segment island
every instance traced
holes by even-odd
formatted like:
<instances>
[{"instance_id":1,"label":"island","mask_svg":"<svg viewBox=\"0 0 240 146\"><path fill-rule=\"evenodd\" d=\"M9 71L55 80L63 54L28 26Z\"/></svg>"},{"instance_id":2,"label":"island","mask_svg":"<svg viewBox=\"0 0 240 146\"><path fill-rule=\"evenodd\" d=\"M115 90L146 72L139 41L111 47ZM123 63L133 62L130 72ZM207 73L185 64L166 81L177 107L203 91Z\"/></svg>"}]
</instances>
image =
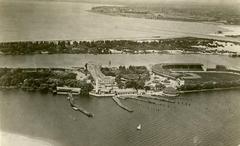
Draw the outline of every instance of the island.
<instances>
[{"instance_id":1,"label":"island","mask_svg":"<svg viewBox=\"0 0 240 146\"><path fill-rule=\"evenodd\" d=\"M137 54L156 53L161 54L212 54L234 56L239 56L240 50L235 48L240 48L240 43L238 42L201 38L189 37L181 37L183 38L178 38L160 39L156 38L149 40L107 40L85 41L68 40L50 41L31 41L9 42L4 42L0 43L0 55L16 55L39 54L97 54L120 54L124 53Z\"/></svg>"},{"instance_id":2,"label":"island","mask_svg":"<svg viewBox=\"0 0 240 146\"><path fill-rule=\"evenodd\" d=\"M149 19L160 20L170 20L178 21L201 22L209 22L225 24L238 25L240 24L240 16L238 11L239 7L235 6L229 6L219 5L215 6L207 5L191 5L191 7L190 8L187 4L185 5L180 5L176 3L176 4L173 5L169 4L164 4L158 5L160 4L152 5L133 5L111 6L98 6L94 7L90 10L89 11L91 12L103 14L107 15L118 16L129 17Z\"/></svg>"},{"instance_id":3,"label":"island","mask_svg":"<svg viewBox=\"0 0 240 146\"><path fill-rule=\"evenodd\" d=\"M153 98L153 96L164 97L175 97L182 93L215 90L232 89L240 87L240 71L236 70L230 69L222 65L217 65L216 68L205 68L203 64L197 63L164 63L156 64L150 67L142 66L102 66L101 64L89 63L85 63L85 67L63 68L0 68L0 89L10 89L14 88L21 89L25 91L38 91L44 93L50 92L54 94L61 94L68 95L70 92L72 95L104 97L123 96L144 96Z\"/></svg>"},{"instance_id":4,"label":"island","mask_svg":"<svg viewBox=\"0 0 240 146\"><path fill-rule=\"evenodd\" d=\"M85 75L85 73L84 69L80 68L75 68L71 69L65 68L0 68L0 89L22 89L22 90L31 92L38 91L44 93L53 92L51 93L62 94L67 94L71 92L76 95L77 94L78 95L87 96L88 94L93 88L90 77Z\"/></svg>"}]
</instances>

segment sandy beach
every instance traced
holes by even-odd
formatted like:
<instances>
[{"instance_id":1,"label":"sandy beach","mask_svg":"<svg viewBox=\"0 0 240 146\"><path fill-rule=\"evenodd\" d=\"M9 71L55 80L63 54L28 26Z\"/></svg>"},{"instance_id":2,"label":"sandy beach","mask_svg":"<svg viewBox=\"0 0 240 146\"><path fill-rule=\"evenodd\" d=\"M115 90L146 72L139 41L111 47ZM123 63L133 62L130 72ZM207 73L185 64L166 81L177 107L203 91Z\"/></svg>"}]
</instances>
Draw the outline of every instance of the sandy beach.
<instances>
[{"instance_id":1,"label":"sandy beach","mask_svg":"<svg viewBox=\"0 0 240 146\"><path fill-rule=\"evenodd\" d=\"M16 134L5 132L0 131L0 145L3 146L15 146L19 145L20 146L52 146L57 145L52 143L51 142L47 142L47 141L35 138L25 136L17 134Z\"/></svg>"}]
</instances>

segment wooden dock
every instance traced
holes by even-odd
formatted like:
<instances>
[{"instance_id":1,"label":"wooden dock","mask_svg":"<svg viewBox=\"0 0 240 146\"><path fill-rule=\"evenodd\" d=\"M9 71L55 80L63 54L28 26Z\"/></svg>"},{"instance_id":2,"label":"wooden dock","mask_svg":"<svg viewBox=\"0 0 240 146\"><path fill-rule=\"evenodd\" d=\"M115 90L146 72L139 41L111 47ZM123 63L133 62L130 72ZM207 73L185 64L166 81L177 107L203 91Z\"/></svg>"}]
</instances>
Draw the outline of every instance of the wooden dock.
<instances>
[{"instance_id":1,"label":"wooden dock","mask_svg":"<svg viewBox=\"0 0 240 146\"><path fill-rule=\"evenodd\" d=\"M149 95L143 95L139 96L124 96L118 97L125 100L126 99L133 99L141 101L143 101L151 103L155 103L155 102L143 99L140 98L152 99L157 100L158 100L171 103L175 103L175 101L173 100L162 97L153 96Z\"/></svg>"},{"instance_id":2,"label":"wooden dock","mask_svg":"<svg viewBox=\"0 0 240 146\"><path fill-rule=\"evenodd\" d=\"M125 110L129 112L133 112L134 111L121 103L117 96L113 96L112 98L118 106L119 106Z\"/></svg>"},{"instance_id":3,"label":"wooden dock","mask_svg":"<svg viewBox=\"0 0 240 146\"><path fill-rule=\"evenodd\" d=\"M142 95L141 97L146 98L148 98L162 101L171 103L175 103L175 101L170 99L159 96L146 95Z\"/></svg>"},{"instance_id":4,"label":"wooden dock","mask_svg":"<svg viewBox=\"0 0 240 146\"><path fill-rule=\"evenodd\" d=\"M145 102L153 104L161 105L163 104L152 100L148 100L151 99L155 99L166 102L171 103L175 103L175 101L167 99L168 100L158 99L158 97L153 97L152 95L150 99L150 97L140 96L145 98L140 98L136 96L123 96L125 97L122 96L120 97L118 97L125 100L126 99L139 100L137 101Z\"/></svg>"}]
</instances>

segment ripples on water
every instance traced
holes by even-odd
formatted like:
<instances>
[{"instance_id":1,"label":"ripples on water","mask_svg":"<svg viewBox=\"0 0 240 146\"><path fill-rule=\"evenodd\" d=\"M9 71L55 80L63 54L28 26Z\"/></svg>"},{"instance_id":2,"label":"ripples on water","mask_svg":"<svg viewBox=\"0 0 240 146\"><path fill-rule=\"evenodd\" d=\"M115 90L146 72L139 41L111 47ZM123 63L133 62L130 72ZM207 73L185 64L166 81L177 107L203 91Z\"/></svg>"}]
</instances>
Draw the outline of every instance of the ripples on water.
<instances>
[{"instance_id":1,"label":"ripples on water","mask_svg":"<svg viewBox=\"0 0 240 146\"><path fill-rule=\"evenodd\" d=\"M16 90L11 91L0 91L1 130L37 137L41 137L51 139L57 141L65 146L69 145L74 146L83 145L87 146L98 145L110 146L114 145L118 146L127 145L138 145L142 146L165 145L177 146L181 145L188 146L198 145L209 146L233 146L239 144L240 138L240 104L239 91L235 90L188 94L180 96L184 99L179 99L175 104L162 102L162 105L155 105L138 101L130 100L123 100L122 102L133 109L134 113L129 113L121 109L113 102L111 98L80 98L77 102L86 109L94 113L95 117L91 119L78 112L73 111L70 107L64 96L56 96L33 93L27 93ZM142 130L137 132L136 128L138 124L142 124Z\"/></svg>"}]
</instances>

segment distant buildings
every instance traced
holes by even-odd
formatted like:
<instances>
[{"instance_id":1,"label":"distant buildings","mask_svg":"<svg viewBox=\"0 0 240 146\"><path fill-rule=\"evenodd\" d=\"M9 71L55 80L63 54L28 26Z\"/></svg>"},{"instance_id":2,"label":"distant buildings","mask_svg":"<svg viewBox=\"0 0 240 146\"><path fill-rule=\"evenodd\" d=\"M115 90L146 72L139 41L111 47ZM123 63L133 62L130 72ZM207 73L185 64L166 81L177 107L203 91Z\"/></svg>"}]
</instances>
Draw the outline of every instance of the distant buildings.
<instances>
[{"instance_id":1,"label":"distant buildings","mask_svg":"<svg viewBox=\"0 0 240 146\"><path fill-rule=\"evenodd\" d=\"M102 73L100 69L100 65L92 64L94 63L89 63L88 66L88 70L93 78L95 83L94 90L95 93L100 94L107 94L112 92L112 90L117 88L116 81L115 83L115 78L110 76L106 76Z\"/></svg>"},{"instance_id":2,"label":"distant buildings","mask_svg":"<svg viewBox=\"0 0 240 146\"><path fill-rule=\"evenodd\" d=\"M204 71L203 66L203 64L195 63L166 63L164 64L159 64L153 65L152 70L152 71L154 74L159 75L173 79L175 79L179 78L182 74L177 72L194 71Z\"/></svg>"},{"instance_id":3,"label":"distant buildings","mask_svg":"<svg viewBox=\"0 0 240 146\"><path fill-rule=\"evenodd\" d=\"M170 87L177 88L183 85L184 85L185 81L184 78L198 78L198 76L193 74L190 74L189 72L188 76L184 76L184 72L188 72L189 71L193 72L195 71L199 72L204 71L203 66L203 64L197 63L164 63L162 64L157 64L152 66L152 72L156 79L158 75L159 76L165 78L161 83L165 85L166 87ZM166 82L167 81L169 82Z\"/></svg>"}]
</instances>

